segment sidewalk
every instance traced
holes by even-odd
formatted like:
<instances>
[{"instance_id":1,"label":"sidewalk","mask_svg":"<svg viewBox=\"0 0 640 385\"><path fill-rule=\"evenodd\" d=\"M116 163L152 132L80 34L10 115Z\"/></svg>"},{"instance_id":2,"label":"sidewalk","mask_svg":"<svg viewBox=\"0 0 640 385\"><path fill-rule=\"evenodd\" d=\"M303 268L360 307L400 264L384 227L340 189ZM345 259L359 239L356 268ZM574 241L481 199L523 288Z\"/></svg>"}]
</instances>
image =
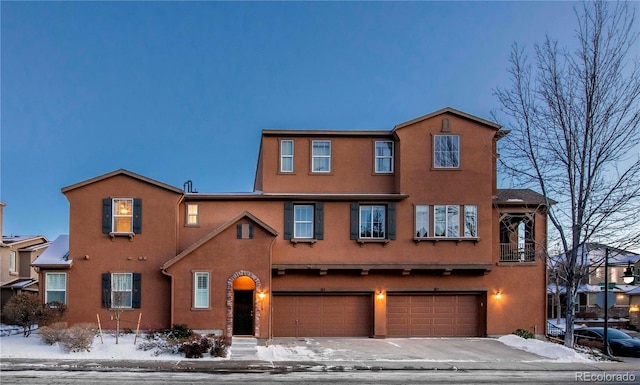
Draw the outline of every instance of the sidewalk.
<instances>
[{"instance_id":1,"label":"sidewalk","mask_svg":"<svg viewBox=\"0 0 640 385\"><path fill-rule=\"evenodd\" d=\"M510 347L494 339L462 339L448 338L436 339L313 338L309 339L277 338L272 341L270 346L260 348L254 359L186 359L177 356L173 359L159 360L79 359L3 358L0 367L1 371L16 370L135 371L173 372L177 371L215 373L262 373L344 371L421 370L454 370L470 371L474 370L529 371L598 371L633 372L640 376L640 368L637 362L605 362L553 359Z\"/></svg>"}]
</instances>

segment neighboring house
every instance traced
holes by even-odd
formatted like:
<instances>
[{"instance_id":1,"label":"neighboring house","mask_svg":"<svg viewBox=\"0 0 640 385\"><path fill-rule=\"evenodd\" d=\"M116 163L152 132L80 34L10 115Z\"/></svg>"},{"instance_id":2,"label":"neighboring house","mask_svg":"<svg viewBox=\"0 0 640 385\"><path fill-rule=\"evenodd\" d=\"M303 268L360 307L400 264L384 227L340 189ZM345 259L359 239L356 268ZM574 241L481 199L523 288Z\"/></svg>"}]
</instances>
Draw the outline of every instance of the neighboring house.
<instances>
[{"instance_id":1,"label":"neighboring house","mask_svg":"<svg viewBox=\"0 0 640 385\"><path fill-rule=\"evenodd\" d=\"M629 312L629 324L636 328L634 330L640 330L640 286L639 286L627 292L627 294L629 297L629 305L630 303Z\"/></svg>"},{"instance_id":2,"label":"neighboring house","mask_svg":"<svg viewBox=\"0 0 640 385\"><path fill-rule=\"evenodd\" d=\"M2 308L12 296L24 291L38 292L38 275L30 266L31 262L46 249L49 243L46 237L38 235L3 235L0 244L0 304ZM0 201L0 223L2 223L2 212L5 204ZM3 227L0 224L0 232Z\"/></svg>"},{"instance_id":3,"label":"neighboring house","mask_svg":"<svg viewBox=\"0 0 640 385\"><path fill-rule=\"evenodd\" d=\"M250 335L264 340L271 337L350 336L395 337L426 336L481 336L509 334L520 327L543 335L546 324L546 273L543 253L546 243L546 207L543 197L529 190L497 190L496 182L497 141L507 133L496 124L450 108L444 109L382 131L270 130L262 131L253 193L196 193L188 181L184 190L120 169L61 189L70 203L69 254L62 265L59 260L37 264L43 283L47 274L64 274L66 304L69 322L93 322L99 314L105 328L114 328L113 311L121 311L121 327L134 328L140 316L142 329L166 328L174 324L231 335Z\"/></svg>"},{"instance_id":4,"label":"neighboring house","mask_svg":"<svg viewBox=\"0 0 640 385\"><path fill-rule=\"evenodd\" d=\"M66 271L72 266L72 262L69 258L69 235L61 235L56 238L44 252L33 261L32 265L37 272L44 266L48 271L42 274L43 289L42 296L44 299L44 303L59 302L67 304L67 275Z\"/></svg>"}]
</instances>

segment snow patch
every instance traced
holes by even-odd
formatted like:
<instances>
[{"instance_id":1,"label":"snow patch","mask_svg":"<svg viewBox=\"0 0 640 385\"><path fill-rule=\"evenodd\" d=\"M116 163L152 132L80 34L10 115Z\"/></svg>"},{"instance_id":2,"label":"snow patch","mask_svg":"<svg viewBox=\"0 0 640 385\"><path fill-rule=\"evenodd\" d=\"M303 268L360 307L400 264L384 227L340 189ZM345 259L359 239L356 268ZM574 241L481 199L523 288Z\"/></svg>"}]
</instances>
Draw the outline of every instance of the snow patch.
<instances>
[{"instance_id":1,"label":"snow patch","mask_svg":"<svg viewBox=\"0 0 640 385\"><path fill-rule=\"evenodd\" d=\"M510 335L506 335L498 338L498 341L508 346L535 354L562 362L576 362L591 361L588 357L571 349L564 346L535 339L525 339L512 334Z\"/></svg>"}]
</instances>

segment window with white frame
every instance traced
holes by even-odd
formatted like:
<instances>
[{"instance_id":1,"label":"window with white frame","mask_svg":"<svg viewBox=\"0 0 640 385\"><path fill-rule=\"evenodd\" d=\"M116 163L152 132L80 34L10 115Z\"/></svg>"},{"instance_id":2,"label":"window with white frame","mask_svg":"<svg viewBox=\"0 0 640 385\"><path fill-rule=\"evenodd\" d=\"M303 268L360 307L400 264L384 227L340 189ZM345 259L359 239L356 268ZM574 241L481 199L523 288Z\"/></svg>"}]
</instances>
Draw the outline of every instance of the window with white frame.
<instances>
[{"instance_id":1,"label":"window with white frame","mask_svg":"<svg viewBox=\"0 0 640 385\"><path fill-rule=\"evenodd\" d=\"M293 172L294 142L293 140L280 140L280 172L287 173Z\"/></svg>"},{"instance_id":2,"label":"window with white frame","mask_svg":"<svg viewBox=\"0 0 640 385\"><path fill-rule=\"evenodd\" d=\"M133 232L133 199L129 198L115 198L112 200L113 204L112 212L113 224L113 232L120 233L129 233Z\"/></svg>"},{"instance_id":3,"label":"window with white frame","mask_svg":"<svg viewBox=\"0 0 640 385\"><path fill-rule=\"evenodd\" d=\"M190 226L197 226L199 223L199 205L194 203L188 203L186 206L186 224Z\"/></svg>"},{"instance_id":4,"label":"window with white frame","mask_svg":"<svg viewBox=\"0 0 640 385\"><path fill-rule=\"evenodd\" d=\"M394 163L393 164L394 150L394 141L375 141L375 173L393 173L393 169Z\"/></svg>"},{"instance_id":5,"label":"window with white frame","mask_svg":"<svg viewBox=\"0 0 640 385\"><path fill-rule=\"evenodd\" d=\"M194 308L209 308L209 272L195 272L194 275Z\"/></svg>"},{"instance_id":6,"label":"window with white frame","mask_svg":"<svg viewBox=\"0 0 640 385\"><path fill-rule=\"evenodd\" d=\"M331 141L327 140L313 140L312 143L312 172L331 172Z\"/></svg>"},{"instance_id":7,"label":"window with white frame","mask_svg":"<svg viewBox=\"0 0 640 385\"><path fill-rule=\"evenodd\" d=\"M382 239L386 238L386 218L385 220L386 208L384 205L360 205L359 237L362 239Z\"/></svg>"},{"instance_id":8,"label":"window with white frame","mask_svg":"<svg viewBox=\"0 0 640 385\"><path fill-rule=\"evenodd\" d=\"M17 264L16 259L16 252L14 251L10 251L9 256L9 271L10 273L14 273L18 270L15 269L17 268L16 265Z\"/></svg>"},{"instance_id":9,"label":"window with white frame","mask_svg":"<svg viewBox=\"0 0 640 385\"><path fill-rule=\"evenodd\" d=\"M459 135L434 135L434 168L460 168L460 158Z\"/></svg>"},{"instance_id":10,"label":"window with white frame","mask_svg":"<svg viewBox=\"0 0 640 385\"><path fill-rule=\"evenodd\" d=\"M66 273L45 273L45 303L59 302L65 304L66 304L66 283L67 277Z\"/></svg>"},{"instance_id":11,"label":"window with white frame","mask_svg":"<svg viewBox=\"0 0 640 385\"><path fill-rule=\"evenodd\" d=\"M132 308L133 277L133 273L112 273L111 278L111 308Z\"/></svg>"},{"instance_id":12,"label":"window with white frame","mask_svg":"<svg viewBox=\"0 0 640 385\"><path fill-rule=\"evenodd\" d=\"M415 220L416 238L425 238L429 237L429 205L415 205Z\"/></svg>"},{"instance_id":13,"label":"window with white frame","mask_svg":"<svg viewBox=\"0 0 640 385\"><path fill-rule=\"evenodd\" d=\"M312 204L294 204L294 238L299 239L310 239L314 237L314 216L315 206Z\"/></svg>"}]
</instances>

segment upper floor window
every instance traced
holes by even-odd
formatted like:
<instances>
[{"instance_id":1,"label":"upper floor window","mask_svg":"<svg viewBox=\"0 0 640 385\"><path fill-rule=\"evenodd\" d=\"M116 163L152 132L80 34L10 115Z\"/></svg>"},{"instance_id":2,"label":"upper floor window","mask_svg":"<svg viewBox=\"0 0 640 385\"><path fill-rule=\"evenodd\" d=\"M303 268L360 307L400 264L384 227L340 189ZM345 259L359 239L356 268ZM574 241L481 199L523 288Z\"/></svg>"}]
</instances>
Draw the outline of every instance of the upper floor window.
<instances>
[{"instance_id":1,"label":"upper floor window","mask_svg":"<svg viewBox=\"0 0 640 385\"><path fill-rule=\"evenodd\" d=\"M434 135L434 168L456 168L460 167L460 160L459 135Z\"/></svg>"},{"instance_id":2,"label":"upper floor window","mask_svg":"<svg viewBox=\"0 0 640 385\"><path fill-rule=\"evenodd\" d=\"M375 173L393 173L394 142L392 141L375 141Z\"/></svg>"},{"instance_id":3,"label":"upper floor window","mask_svg":"<svg viewBox=\"0 0 640 385\"><path fill-rule=\"evenodd\" d=\"M280 172L284 172L288 173L293 172L294 143L293 140L280 140Z\"/></svg>"},{"instance_id":4,"label":"upper floor window","mask_svg":"<svg viewBox=\"0 0 640 385\"><path fill-rule=\"evenodd\" d=\"M312 143L312 172L331 172L331 141L327 140L313 140Z\"/></svg>"},{"instance_id":5,"label":"upper floor window","mask_svg":"<svg viewBox=\"0 0 640 385\"><path fill-rule=\"evenodd\" d=\"M66 304L66 280L67 276L66 273L45 273L45 303L58 302Z\"/></svg>"},{"instance_id":6,"label":"upper floor window","mask_svg":"<svg viewBox=\"0 0 640 385\"><path fill-rule=\"evenodd\" d=\"M17 272L16 252L14 251L10 251L9 256L9 271L10 273L14 273Z\"/></svg>"},{"instance_id":7,"label":"upper floor window","mask_svg":"<svg viewBox=\"0 0 640 385\"><path fill-rule=\"evenodd\" d=\"M446 238L478 238L477 209L477 205L415 205L415 238L443 237ZM430 230L430 220L431 214L433 217L433 228Z\"/></svg>"},{"instance_id":8,"label":"upper floor window","mask_svg":"<svg viewBox=\"0 0 640 385\"><path fill-rule=\"evenodd\" d=\"M313 203L301 203L285 202L285 225L284 238L294 241L299 240L323 240L323 203L319 202Z\"/></svg>"},{"instance_id":9,"label":"upper floor window","mask_svg":"<svg viewBox=\"0 0 640 385\"><path fill-rule=\"evenodd\" d=\"M103 307L108 308L140 308L141 304L141 274L137 273L104 273L102 276L102 295Z\"/></svg>"},{"instance_id":10,"label":"upper floor window","mask_svg":"<svg viewBox=\"0 0 640 385\"><path fill-rule=\"evenodd\" d=\"M198 204L190 203L189 202L186 206L186 225L193 226L197 226L199 223L199 208Z\"/></svg>"},{"instance_id":11,"label":"upper floor window","mask_svg":"<svg viewBox=\"0 0 640 385\"><path fill-rule=\"evenodd\" d=\"M351 240L393 240L396 238L395 211L395 204L365 204L351 203Z\"/></svg>"},{"instance_id":12,"label":"upper floor window","mask_svg":"<svg viewBox=\"0 0 640 385\"><path fill-rule=\"evenodd\" d=\"M142 215L142 200L131 198L105 198L103 201L103 210L102 231L106 234L141 234Z\"/></svg>"},{"instance_id":13,"label":"upper floor window","mask_svg":"<svg viewBox=\"0 0 640 385\"><path fill-rule=\"evenodd\" d=\"M194 272L194 303L193 308L209 308L209 272Z\"/></svg>"}]
</instances>

